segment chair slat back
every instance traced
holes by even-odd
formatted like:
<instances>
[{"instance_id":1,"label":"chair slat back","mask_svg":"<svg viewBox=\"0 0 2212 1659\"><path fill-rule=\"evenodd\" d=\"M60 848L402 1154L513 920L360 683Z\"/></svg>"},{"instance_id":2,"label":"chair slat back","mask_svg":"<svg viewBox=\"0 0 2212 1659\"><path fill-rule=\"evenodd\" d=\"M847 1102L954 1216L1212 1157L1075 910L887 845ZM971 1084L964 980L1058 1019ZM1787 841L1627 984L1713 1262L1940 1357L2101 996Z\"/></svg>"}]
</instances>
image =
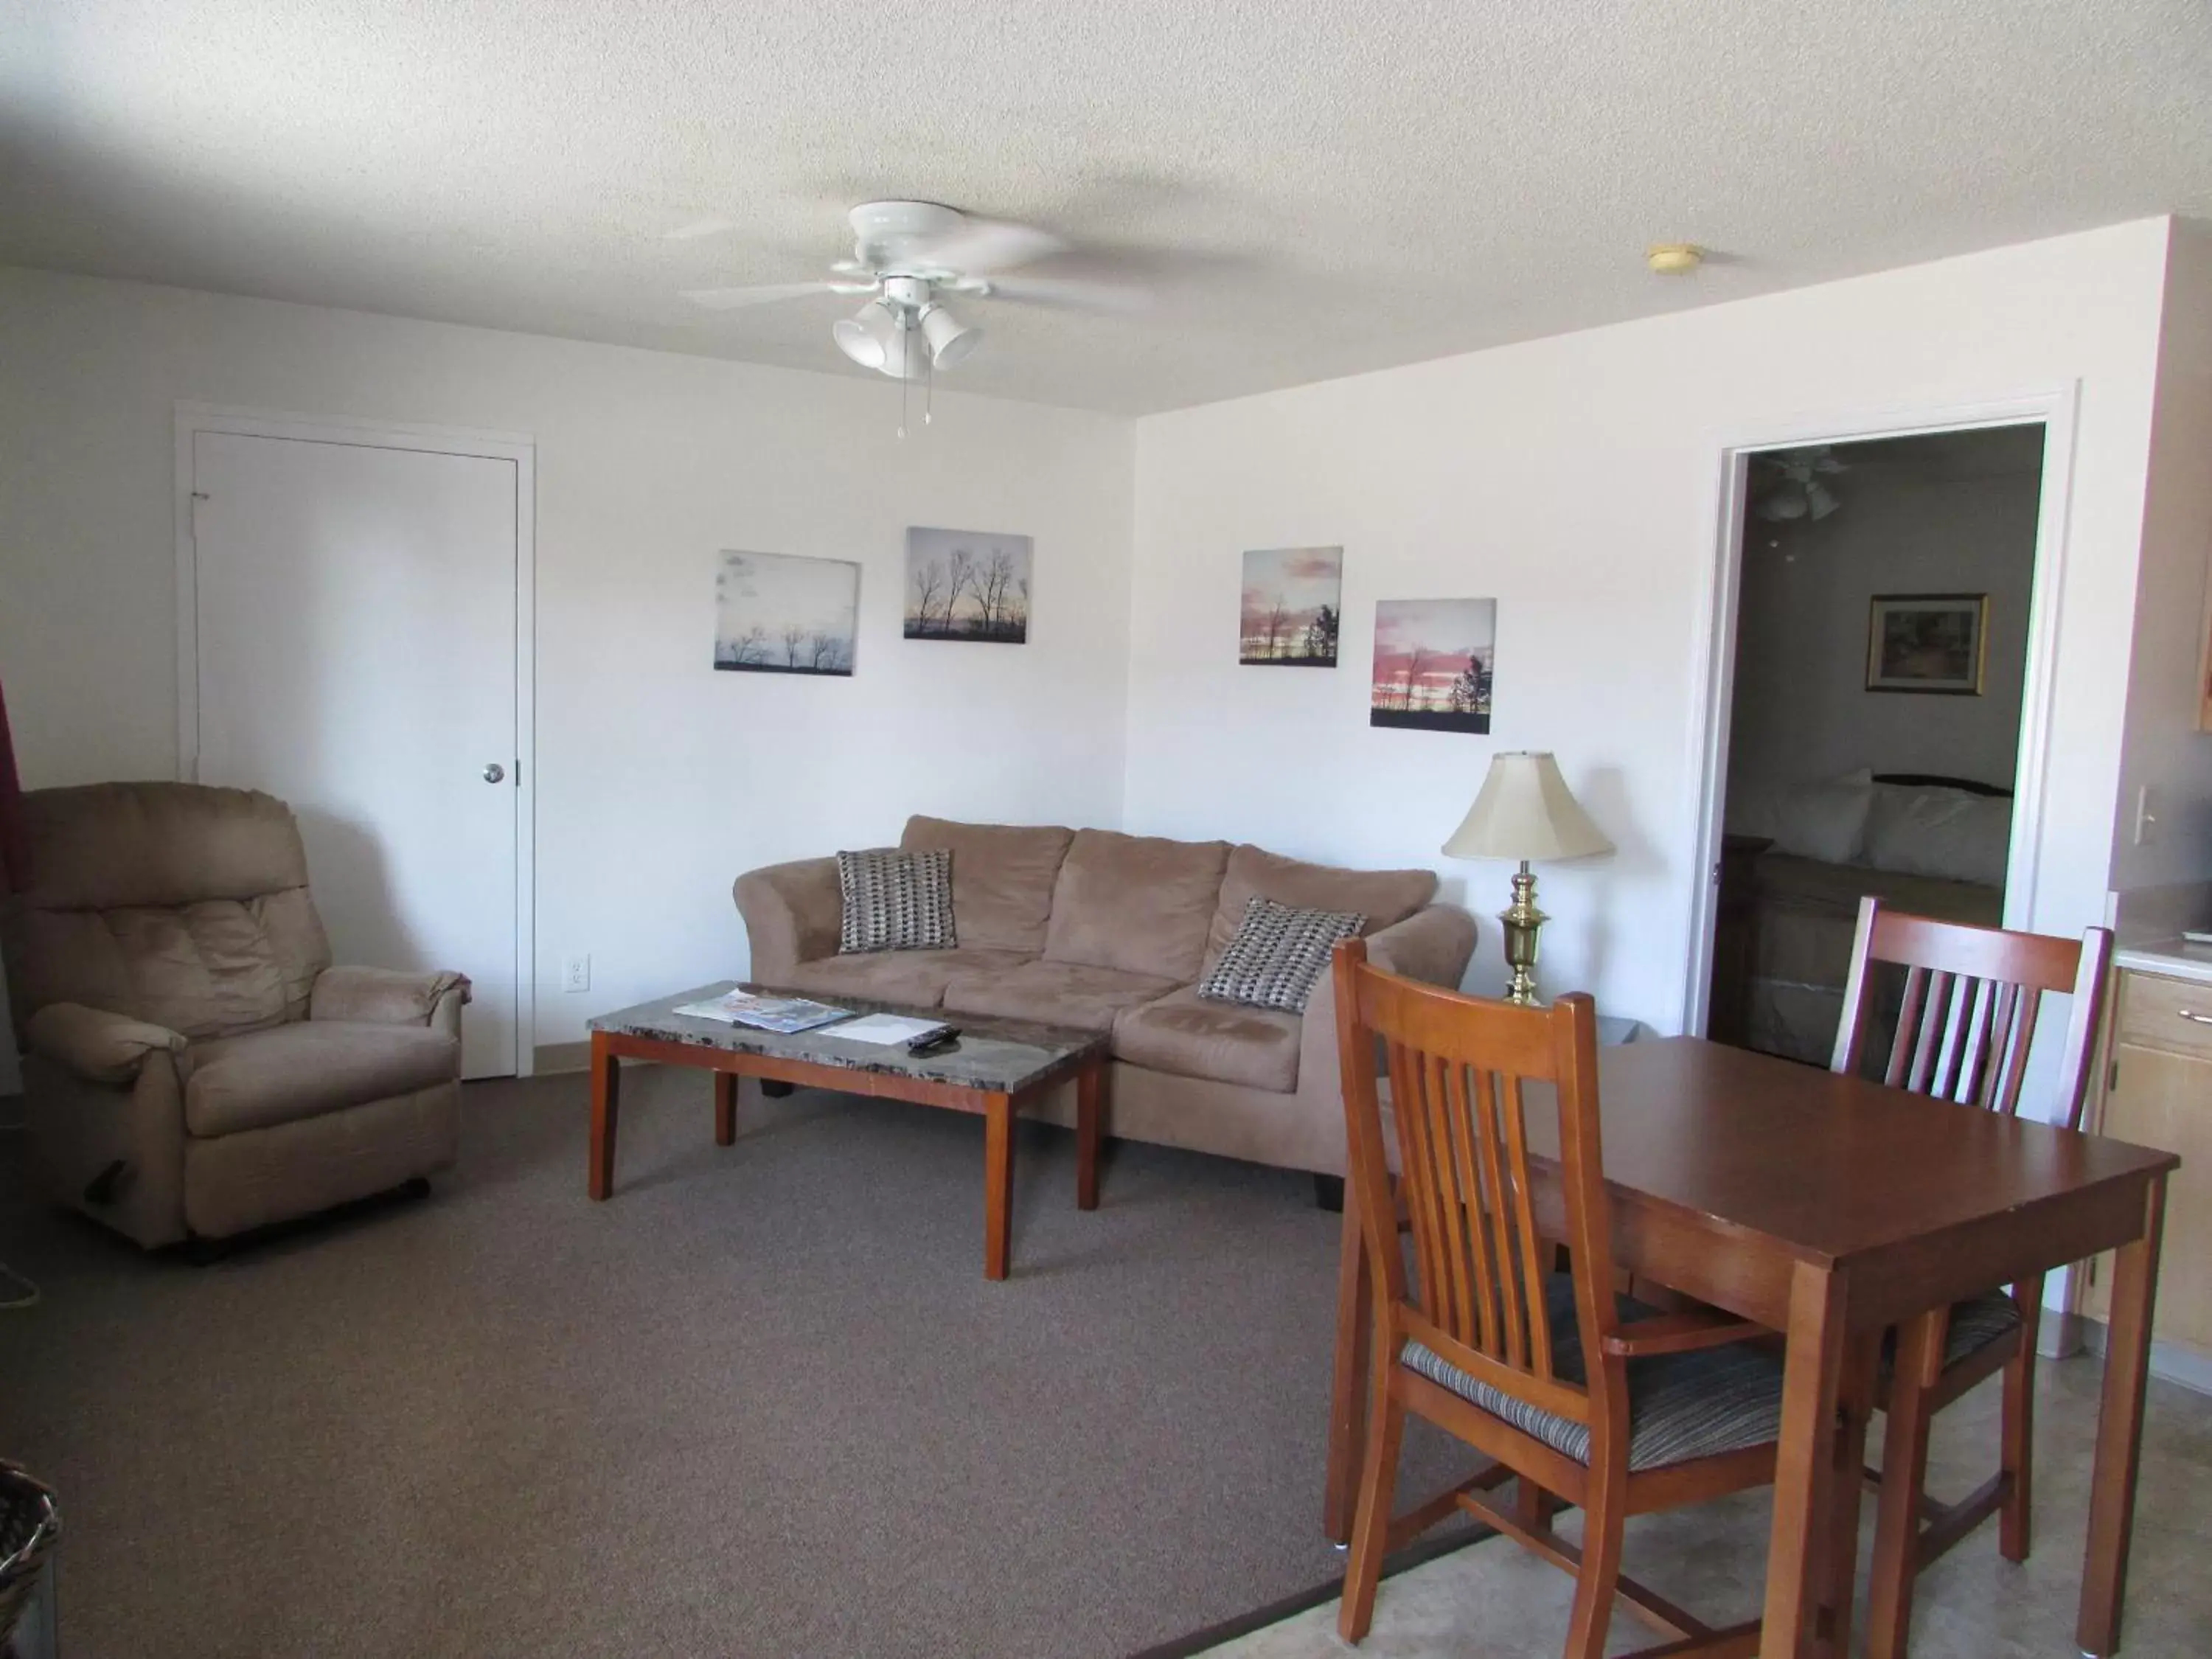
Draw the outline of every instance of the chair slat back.
<instances>
[{"instance_id":1,"label":"chair slat back","mask_svg":"<svg viewBox=\"0 0 2212 1659\"><path fill-rule=\"evenodd\" d=\"M1610 1241L1599 1144L1595 1005L1578 994L1543 1010L1480 1000L1390 975L1367 963L1364 940L1339 945L1334 967L1349 1153L1348 1176L1355 1187L1370 1259L1382 1266L1382 1304L1402 1310L1425 1341L1449 1340L1448 1359L1500 1389L1589 1421L1589 1385L1562 1379L1547 1295L1554 1241L1568 1243L1584 1352L1614 1328ZM1540 1189L1531 1162L1531 1114L1556 1114L1556 1177ZM1393 1150L1411 1234L1414 1282L1407 1285L1389 1185ZM1373 1057L1379 1049L1390 1090L1387 1125Z\"/></svg>"},{"instance_id":2,"label":"chair slat back","mask_svg":"<svg viewBox=\"0 0 2212 1659\"><path fill-rule=\"evenodd\" d=\"M1905 968L1903 994L1882 1077L1889 1085L2013 1115L2018 1109L2043 998L2048 993L2068 994L2072 1002L2061 1058L2058 1095L2067 1127L2080 1127L2112 944L2110 930L2093 927L2078 940L1949 922L1886 909L1875 896L1863 898L1832 1070L1856 1073L1862 1064L1873 1018L1873 966L1885 962Z\"/></svg>"}]
</instances>

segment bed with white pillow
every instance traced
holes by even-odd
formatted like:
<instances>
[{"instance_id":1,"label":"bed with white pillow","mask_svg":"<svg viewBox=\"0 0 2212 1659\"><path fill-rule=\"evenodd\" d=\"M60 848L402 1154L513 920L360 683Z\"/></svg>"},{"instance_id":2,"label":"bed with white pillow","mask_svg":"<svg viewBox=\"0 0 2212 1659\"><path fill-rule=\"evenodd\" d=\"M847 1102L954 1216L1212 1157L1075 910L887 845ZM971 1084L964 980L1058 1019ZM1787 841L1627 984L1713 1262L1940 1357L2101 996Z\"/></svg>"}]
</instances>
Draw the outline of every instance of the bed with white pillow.
<instances>
[{"instance_id":1,"label":"bed with white pillow","mask_svg":"<svg viewBox=\"0 0 2212 1659\"><path fill-rule=\"evenodd\" d=\"M1871 894L1893 908L1986 927L2001 925L2012 805L2009 790L1967 780L1863 771L1832 781L1747 788L1731 794L1724 822L1729 835L1760 838L1769 844L1739 866L1743 887L1723 896L1749 919L1745 987L1724 988L1741 997L1750 1047L1822 1065L1832 1052L1860 899Z\"/></svg>"}]
</instances>

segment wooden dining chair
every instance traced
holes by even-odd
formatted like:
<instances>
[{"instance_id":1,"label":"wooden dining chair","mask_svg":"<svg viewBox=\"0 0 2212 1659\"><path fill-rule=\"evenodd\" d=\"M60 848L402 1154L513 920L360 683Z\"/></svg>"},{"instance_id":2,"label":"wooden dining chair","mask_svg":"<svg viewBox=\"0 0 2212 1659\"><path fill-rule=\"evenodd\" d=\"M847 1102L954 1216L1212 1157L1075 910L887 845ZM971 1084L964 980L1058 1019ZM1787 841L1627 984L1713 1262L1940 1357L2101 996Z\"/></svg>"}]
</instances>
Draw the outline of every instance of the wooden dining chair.
<instances>
[{"instance_id":1,"label":"wooden dining chair","mask_svg":"<svg viewBox=\"0 0 2212 1659\"><path fill-rule=\"evenodd\" d=\"M1340 1634L1357 1643L1370 1626L1385 1552L1462 1510L1577 1576L1567 1659L1597 1659L1604 1651L1615 1593L1666 1637L1665 1655L1751 1656L1758 1648L1757 1622L1717 1631L1620 1573L1624 1522L1630 1515L1682 1505L1772 1481L1783 1383L1781 1359L1745 1342L1764 1329L1707 1311L1664 1316L1615 1297L1608 1205L1601 1159L1595 1006L1578 994L1543 1009L1473 999L1369 966L1362 940L1339 945L1334 967L1351 1182L1375 1288L1372 1401L1340 1620ZM1408 1413L1436 1424L1492 1460L1472 1479L1394 1517L1396 1467ZM1584 1511L1580 1547L1555 1533L1548 1518L1554 1498ZM1513 1513L1480 1495L1516 1478L1520 1485ZM1388 1070L1391 1105L1387 1130L1374 1060L1379 1048ZM1556 1243L1568 1247L1568 1271L1553 1272ZM1401 1212L1411 1234L1410 1252L1400 1244Z\"/></svg>"},{"instance_id":2,"label":"wooden dining chair","mask_svg":"<svg viewBox=\"0 0 2212 1659\"><path fill-rule=\"evenodd\" d=\"M1867 1638L1869 1659L1897 1659L1905 1652L1915 1577L1995 1512L1999 1517L1999 1549L2007 1559L2023 1562L2029 1553L2034 1359L2043 1294L2042 1274L1969 1299L1904 1328L1874 1398L1888 1414L1880 1484ZM2090 927L2080 941L1938 921L1889 910L1870 896L1863 899L1832 1071L1857 1073L1878 1015L1875 964L1904 967L1902 996L1881 1076L1889 1085L2014 1115L2018 1109L2043 996L2056 992L2071 996L2067 1025L2058 1053L2055 1121L2078 1129L2087 1093L2113 940L2108 929ZM2004 1373L2000 1465L1996 1474L1961 1502L1946 1506L1924 1492L1931 1417L2000 1370Z\"/></svg>"}]
</instances>

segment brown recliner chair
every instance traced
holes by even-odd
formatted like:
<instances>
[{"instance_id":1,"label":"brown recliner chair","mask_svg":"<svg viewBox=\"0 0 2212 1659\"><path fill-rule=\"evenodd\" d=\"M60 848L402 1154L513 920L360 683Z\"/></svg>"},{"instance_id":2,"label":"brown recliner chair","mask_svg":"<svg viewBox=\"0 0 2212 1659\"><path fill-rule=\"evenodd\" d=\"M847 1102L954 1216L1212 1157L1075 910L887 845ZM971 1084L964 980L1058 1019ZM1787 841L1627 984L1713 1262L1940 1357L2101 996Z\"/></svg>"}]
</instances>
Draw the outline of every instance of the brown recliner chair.
<instances>
[{"instance_id":1,"label":"brown recliner chair","mask_svg":"<svg viewBox=\"0 0 2212 1659\"><path fill-rule=\"evenodd\" d=\"M309 894L304 848L289 807L261 793L174 783L124 783L30 792L21 798L31 886L9 903L1 932L14 1019L23 1046L28 1127L35 1164L50 1194L152 1248L192 1238L221 1238L397 1187L451 1166L457 1152L463 976L331 966L328 941Z\"/></svg>"}]
</instances>

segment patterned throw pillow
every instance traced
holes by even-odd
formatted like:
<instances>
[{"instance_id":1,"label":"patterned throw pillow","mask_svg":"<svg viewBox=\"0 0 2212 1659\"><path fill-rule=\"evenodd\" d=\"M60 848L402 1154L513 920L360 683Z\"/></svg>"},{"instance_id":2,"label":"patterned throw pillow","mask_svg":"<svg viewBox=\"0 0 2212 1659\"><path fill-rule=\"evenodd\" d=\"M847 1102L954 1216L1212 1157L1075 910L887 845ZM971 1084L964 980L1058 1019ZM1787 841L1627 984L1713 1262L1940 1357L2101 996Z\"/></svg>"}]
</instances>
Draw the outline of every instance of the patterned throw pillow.
<instances>
[{"instance_id":1,"label":"patterned throw pillow","mask_svg":"<svg viewBox=\"0 0 2212 1659\"><path fill-rule=\"evenodd\" d=\"M1287 906L1259 896L1249 898L1238 931L1197 989L1200 998L1303 1013L1316 981L1327 969L1334 944L1358 933L1366 922L1364 915Z\"/></svg>"},{"instance_id":2,"label":"patterned throw pillow","mask_svg":"<svg viewBox=\"0 0 2212 1659\"><path fill-rule=\"evenodd\" d=\"M836 854L842 896L840 953L954 948L957 942L951 899L951 853L941 850L914 852L880 850Z\"/></svg>"}]
</instances>

